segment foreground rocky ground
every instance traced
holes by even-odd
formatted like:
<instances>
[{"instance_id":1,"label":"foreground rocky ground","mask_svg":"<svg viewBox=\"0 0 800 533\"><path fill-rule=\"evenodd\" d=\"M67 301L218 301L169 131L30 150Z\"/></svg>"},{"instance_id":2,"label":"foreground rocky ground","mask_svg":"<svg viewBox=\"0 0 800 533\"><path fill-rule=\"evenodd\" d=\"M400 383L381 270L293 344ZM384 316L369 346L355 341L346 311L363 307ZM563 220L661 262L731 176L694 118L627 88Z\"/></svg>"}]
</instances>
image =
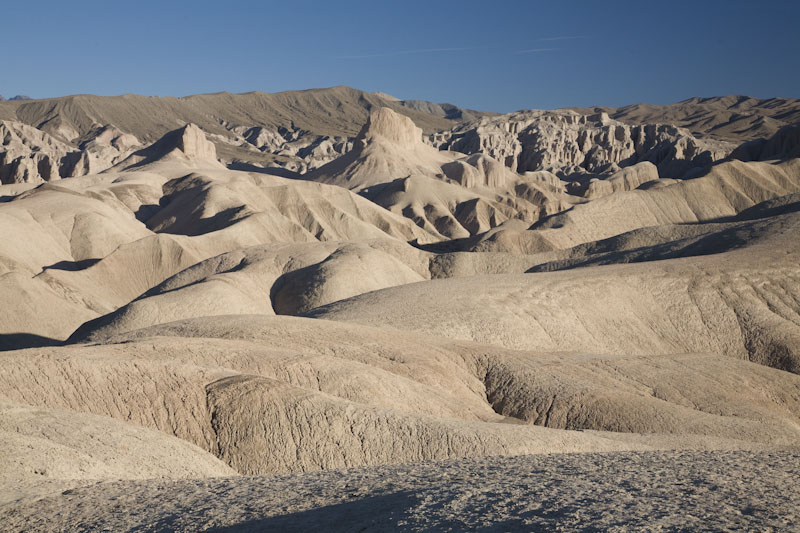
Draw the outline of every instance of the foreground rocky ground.
<instances>
[{"instance_id":1,"label":"foreground rocky ground","mask_svg":"<svg viewBox=\"0 0 800 533\"><path fill-rule=\"evenodd\" d=\"M730 530L791 531L800 527L800 452L776 451L764 452L630 452L544 455L507 458L494 457L272 477L261 476L179 481L139 481L105 482L53 494L33 503L0 508L2 530L51 531L156 531L163 530L186 531L391 531L400 528L412 531L501 531Z\"/></svg>"}]
</instances>

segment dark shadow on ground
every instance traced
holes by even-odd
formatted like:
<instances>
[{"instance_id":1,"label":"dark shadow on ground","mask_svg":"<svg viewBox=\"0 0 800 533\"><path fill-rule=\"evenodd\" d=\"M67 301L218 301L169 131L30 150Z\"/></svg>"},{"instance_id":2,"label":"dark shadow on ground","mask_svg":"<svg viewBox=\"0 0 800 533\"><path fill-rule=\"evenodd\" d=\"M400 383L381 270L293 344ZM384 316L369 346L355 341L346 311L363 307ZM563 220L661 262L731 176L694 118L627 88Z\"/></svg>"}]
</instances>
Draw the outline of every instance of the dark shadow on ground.
<instances>
[{"instance_id":1,"label":"dark shadow on ground","mask_svg":"<svg viewBox=\"0 0 800 533\"><path fill-rule=\"evenodd\" d=\"M43 267L43 271L50 269L55 270L59 270L73 272L83 270L92 266L100 261L100 258L91 258L78 261L60 261L51 265Z\"/></svg>"},{"instance_id":2,"label":"dark shadow on ground","mask_svg":"<svg viewBox=\"0 0 800 533\"><path fill-rule=\"evenodd\" d=\"M392 530L403 529L397 522L403 520L407 510L418 502L411 492L399 492L353 500L342 503L295 513L244 522L228 527L212 530L222 532L250 532L279 531L283 533L314 531L337 531Z\"/></svg>"},{"instance_id":3,"label":"dark shadow on ground","mask_svg":"<svg viewBox=\"0 0 800 533\"><path fill-rule=\"evenodd\" d=\"M407 243L418 249L429 252L439 254L463 251L476 241L474 237L469 237L467 238L462 238L425 244L420 244L416 239Z\"/></svg>"},{"instance_id":4,"label":"dark shadow on ground","mask_svg":"<svg viewBox=\"0 0 800 533\"><path fill-rule=\"evenodd\" d=\"M0 334L0 351L8 351L29 348L33 348L47 346L58 346L63 345L63 341L28 333L9 333L7 334Z\"/></svg>"},{"instance_id":5,"label":"dark shadow on ground","mask_svg":"<svg viewBox=\"0 0 800 533\"><path fill-rule=\"evenodd\" d=\"M231 170L250 172L272 175L285 178L296 179L300 177L299 173L280 167L261 167L242 161L235 161L228 164L227 168Z\"/></svg>"},{"instance_id":6,"label":"dark shadow on ground","mask_svg":"<svg viewBox=\"0 0 800 533\"><path fill-rule=\"evenodd\" d=\"M135 218L140 222L145 223L160 210L162 206L158 204L142 204L139 208L134 214Z\"/></svg>"},{"instance_id":7,"label":"dark shadow on ground","mask_svg":"<svg viewBox=\"0 0 800 533\"><path fill-rule=\"evenodd\" d=\"M464 522L447 508L452 503L448 497L432 503L422 504L416 493L409 491L395 493L379 495L285 515L253 520L209 531L237 533L277 531L284 533L314 531L337 532L366 531L470 531L493 532L518 531L547 531L552 528L532 524L530 518L538 518L529 513L525 513L532 516L518 516L480 526ZM563 516L556 511L542 517L552 525L556 525ZM168 529L170 524L158 524Z\"/></svg>"}]
</instances>

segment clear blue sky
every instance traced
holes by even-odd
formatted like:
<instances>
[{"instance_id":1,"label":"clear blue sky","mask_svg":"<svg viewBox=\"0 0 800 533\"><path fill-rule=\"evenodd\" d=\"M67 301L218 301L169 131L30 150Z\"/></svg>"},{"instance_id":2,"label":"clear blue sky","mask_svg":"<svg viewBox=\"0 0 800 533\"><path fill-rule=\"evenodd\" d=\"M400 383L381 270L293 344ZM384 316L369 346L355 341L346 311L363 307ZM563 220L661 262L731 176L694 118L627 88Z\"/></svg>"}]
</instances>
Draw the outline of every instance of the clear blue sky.
<instances>
[{"instance_id":1,"label":"clear blue sky","mask_svg":"<svg viewBox=\"0 0 800 533\"><path fill-rule=\"evenodd\" d=\"M0 1L1 47L0 94L9 97L19 93L39 98L79 93L110 95L128 93L177 96L209 92L275 91L344 85L370 91L383 91L405 99L424 99L501 112L529 108L674 102L688 97L735 94L800 97L800 0L588 1L379 1L184 1Z\"/></svg>"}]
</instances>

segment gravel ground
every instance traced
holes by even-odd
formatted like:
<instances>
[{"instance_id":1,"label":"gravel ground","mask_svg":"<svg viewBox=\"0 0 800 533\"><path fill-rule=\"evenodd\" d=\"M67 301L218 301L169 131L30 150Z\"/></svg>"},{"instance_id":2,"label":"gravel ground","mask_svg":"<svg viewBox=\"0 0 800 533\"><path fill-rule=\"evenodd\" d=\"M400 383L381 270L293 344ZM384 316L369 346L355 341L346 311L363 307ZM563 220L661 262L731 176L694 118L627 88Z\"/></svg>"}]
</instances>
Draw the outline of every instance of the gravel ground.
<instances>
[{"instance_id":1,"label":"gravel ground","mask_svg":"<svg viewBox=\"0 0 800 533\"><path fill-rule=\"evenodd\" d=\"M214 529L233 531L378 531L397 530L492 531L707 530L800 530L800 451L778 452L634 452L486 458L274 477L251 477L178 481L147 481L103 482L0 508L0 527L9 531L192 531Z\"/></svg>"}]
</instances>

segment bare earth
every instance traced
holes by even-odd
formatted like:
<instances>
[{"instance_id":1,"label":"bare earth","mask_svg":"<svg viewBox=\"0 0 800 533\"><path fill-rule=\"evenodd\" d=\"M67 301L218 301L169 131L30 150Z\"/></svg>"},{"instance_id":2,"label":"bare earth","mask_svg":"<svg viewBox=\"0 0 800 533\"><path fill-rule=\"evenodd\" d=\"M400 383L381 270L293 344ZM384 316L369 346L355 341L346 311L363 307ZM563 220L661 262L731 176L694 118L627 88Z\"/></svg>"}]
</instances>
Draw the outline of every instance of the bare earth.
<instances>
[{"instance_id":1,"label":"bare earth","mask_svg":"<svg viewBox=\"0 0 800 533\"><path fill-rule=\"evenodd\" d=\"M798 100L730 97L615 109L528 111L496 115L340 87L283 94L205 95L176 99L74 97L0 103L0 516L0 529L11 531L308 530L799 530L800 526L800 122Z\"/></svg>"},{"instance_id":2,"label":"bare earth","mask_svg":"<svg viewBox=\"0 0 800 533\"><path fill-rule=\"evenodd\" d=\"M505 458L486 458L274 477L263 476L209 480L105 482L45 497L37 502L0 510L4 530L51 531L108 531L213 530L236 531L373 531L412 530L549 531L684 530L707 531L734 530L790 531L800 527L800 454L776 452L673 452L562 454Z\"/></svg>"}]
</instances>

